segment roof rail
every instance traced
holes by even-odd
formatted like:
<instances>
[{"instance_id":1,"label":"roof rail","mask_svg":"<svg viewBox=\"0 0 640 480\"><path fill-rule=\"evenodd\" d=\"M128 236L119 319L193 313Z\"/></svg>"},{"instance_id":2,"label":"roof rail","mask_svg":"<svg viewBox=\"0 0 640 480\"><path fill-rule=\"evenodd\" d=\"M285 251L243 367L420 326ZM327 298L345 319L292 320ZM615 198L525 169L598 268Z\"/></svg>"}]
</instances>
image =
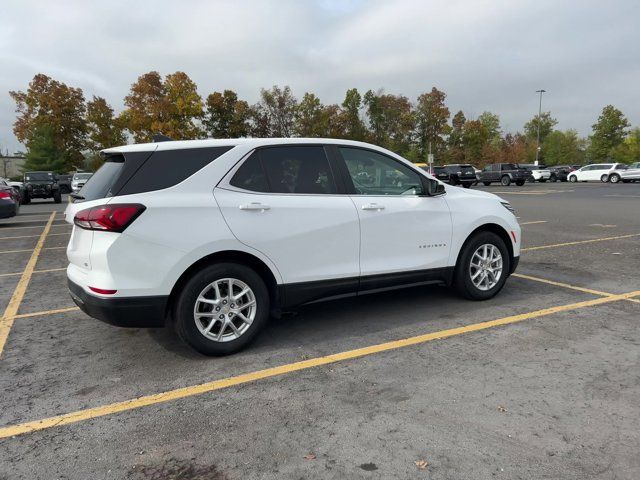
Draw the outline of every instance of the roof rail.
<instances>
[{"instance_id":1,"label":"roof rail","mask_svg":"<svg viewBox=\"0 0 640 480\"><path fill-rule=\"evenodd\" d=\"M167 136L163 134L159 133L158 134L154 134L152 138L152 142L155 143L170 141L174 141L174 139Z\"/></svg>"}]
</instances>

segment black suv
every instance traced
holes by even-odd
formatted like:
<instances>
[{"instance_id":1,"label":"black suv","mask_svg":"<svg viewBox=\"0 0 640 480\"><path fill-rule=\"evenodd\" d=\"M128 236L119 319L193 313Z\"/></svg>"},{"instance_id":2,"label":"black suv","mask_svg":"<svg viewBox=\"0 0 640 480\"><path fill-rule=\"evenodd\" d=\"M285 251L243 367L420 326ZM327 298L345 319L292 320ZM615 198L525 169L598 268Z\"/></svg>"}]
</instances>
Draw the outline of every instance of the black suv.
<instances>
[{"instance_id":1,"label":"black suv","mask_svg":"<svg viewBox=\"0 0 640 480\"><path fill-rule=\"evenodd\" d=\"M32 198L41 198L45 199L52 198L55 203L61 203L61 193L59 185L57 181L57 175L49 171L36 171L32 172L25 172L23 188L25 193L23 201L24 204L29 204Z\"/></svg>"},{"instance_id":2,"label":"black suv","mask_svg":"<svg viewBox=\"0 0 640 480\"><path fill-rule=\"evenodd\" d=\"M468 164L450 164L443 167L449 175L449 183L452 185L461 185L465 188L468 188L476 182L477 180L474 167Z\"/></svg>"},{"instance_id":3,"label":"black suv","mask_svg":"<svg viewBox=\"0 0 640 480\"><path fill-rule=\"evenodd\" d=\"M507 186L513 182L519 186L523 186L526 181L533 181L533 176L530 171L515 164L509 163L498 163L494 164L488 165L478 174L478 180L487 186L494 182L500 182L502 185Z\"/></svg>"}]
</instances>

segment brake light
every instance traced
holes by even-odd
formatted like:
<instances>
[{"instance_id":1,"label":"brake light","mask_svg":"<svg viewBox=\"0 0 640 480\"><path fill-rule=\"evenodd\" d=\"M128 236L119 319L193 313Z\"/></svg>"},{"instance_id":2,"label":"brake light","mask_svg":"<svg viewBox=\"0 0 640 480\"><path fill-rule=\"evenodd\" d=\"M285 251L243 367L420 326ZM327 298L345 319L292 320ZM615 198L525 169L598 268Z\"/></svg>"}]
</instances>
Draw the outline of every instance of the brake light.
<instances>
[{"instance_id":1,"label":"brake light","mask_svg":"<svg viewBox=\"0 0 640 480\"><path fill-rule=\"evenodd\" d=\"M118 291L117 290L103 289L89 286L89 289L94 292L96 293L108 295L114 294Z\"/></svg>"},{"instance_id":2,"label":"brake light","mask_svg":"<svg viewBox=\"0 0 640 480\"><path fill-rule=\"evenodd\" d=\"M122 232L147 208L140 204L113 204L97 206L77 212L74 218L74 224L83 229L116 232Z\"/></svg>"},{"instance_id":3,"label":"brake light","mask_svg":"<svg viewBox=\"0 0 640 480\"><path fill-rule=\"evenodd\" d=\"M0 191L0 199L8 199L12 198L10 193L4 191Z\"/></svg>"}]
</instances>

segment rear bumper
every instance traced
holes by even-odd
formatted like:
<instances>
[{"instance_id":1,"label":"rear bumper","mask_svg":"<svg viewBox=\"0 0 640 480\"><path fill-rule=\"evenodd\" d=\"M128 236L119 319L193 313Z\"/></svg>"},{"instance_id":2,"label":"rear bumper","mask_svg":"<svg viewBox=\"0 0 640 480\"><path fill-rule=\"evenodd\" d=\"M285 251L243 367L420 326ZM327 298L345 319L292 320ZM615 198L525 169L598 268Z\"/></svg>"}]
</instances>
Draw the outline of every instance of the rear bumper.
<instances>
[{"instance_id":1,"label":"rear bumper","mask_svg":"<svg viewBox=\"0 0 640 480\"><path fill-rule=\"evenodd\" d=\"M514 273L518 266L520 257L519 256L515 256L512 261L512 263L510 267L510 274Z\"/></svg>"},{"instance_id":2,"label":"rear bumper","mask_svg":"<svg viewBox=\"0 0 640 480\"><path fill-rule=\"evenodd\" d=\"M2 200L0 203L0 218L7 218L15 216L16 214L17 207L15 202L11 200Z\"/></svg>"},{"instance_id":3,"label":"rear bumper","mask_svg":"<svg viewBox=\"0 0 640 480\"><path fill-rule=\"evenodd\" d=\"M168 296L121 297L107 298L99 297L89 294L80 286L68 279L68 286L72 299L80 309L88 315L109 324L122 327L141 328L163 327L165 323L165 313L168 300Z\"/></svg>"}]
</instances>

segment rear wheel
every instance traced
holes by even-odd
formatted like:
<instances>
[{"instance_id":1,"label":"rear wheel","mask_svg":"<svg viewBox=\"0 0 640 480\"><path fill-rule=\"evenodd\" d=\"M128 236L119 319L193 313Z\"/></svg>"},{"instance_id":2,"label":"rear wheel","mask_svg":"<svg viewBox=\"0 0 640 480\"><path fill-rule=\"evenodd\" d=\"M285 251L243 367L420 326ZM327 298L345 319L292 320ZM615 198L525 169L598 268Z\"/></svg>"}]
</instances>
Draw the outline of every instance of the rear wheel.
<instances>
[{"instance_id":1,"label":"rear wheel","mask_svg":"<svg viewBox=\"0 0 640 480\"><path fill-rule=\"evenodd\" d=\"M501 184L504 186L509 186L511 182L511 180L509 176L508 175L504 175L501 179Z\"/></svg>"},{"instance_id":2,"label":"rear wheel","mask_svg":"<svg viewBox=\"0 0 640 480\"><path fill-rule=\"evenodd\" d=\"M607 183L608 181L608 176L609 175L605 174L600 177L600 181L603 183Z\"/></svg>"},{"instance_id":3,"label":"rear wheel","mask_svg":"<svg viewBox=\"0 0 640 480\"><path fill-rule=\"evenodd\" d=\"M554 183L558 181L558 179L556 175L552 174L549 179L549 181L554 182Z\"/></svg>"},{"instance_id":4,"label":"rear wheel","mask_svg":"<svg viewBox=\"0 0 640 480\"><path fill-rule=\"evenodd\" d=\"M542 183L545 183L547 180L548 179L542 178L541 177L539 181Z\"/></svg>"},{"instance_id":5,"label":"rear wheel","mask_svg":"<svg viewBox=\"0 0 640 480\"><path fill-rule=\"evenodd\" d=\"M610 175L609 180L612 183L618 183L621 179L620 175L615 173L614 173Z\"/></svg>"},{"instance_id":6,"label":"rear wheel","mask_svg":"<svg viewBox=\"0 0 640 480\"><path fill-rule=\"evenodd\" d=\"M25 192L24 197L22 201L22 203L26 205L29 204L30 204L31 200L30 196L28 192L29 191Z\"/></svg>"},{"instance_id":7,"label":"rear wheel","mask_svg":"<svg viewBox=\"0 0 640 480\"><path fill-rule=\"evenodd\" d=\"M53 193L53 198L55 203L61 203L62 199L60 190L57 190L57 191Z\"/></svg>"},{"instance_id":8,"label":"rear wheel","mask_svg":"<svg viewBox=\"0 0 640 480\"><path fill-rule=\"evenodd\" d=\"M455 271L454 282L456 288L464 297L474 300L483 300L491 298L497 294L503 287L510 270L510 262L507 248L503 240L495 233L486 231L475 234L467 241L461 254Z\"/></svg>"},{"instance_id":9,"label":"rear wheel","mask_svg":"<svg viewBox=\"0 0 640 480\"><path fill-rule=\"evenodd\" d=\"M482 183L486 186L489 186L491 182L484 182Z\"/></svg>"},{"instance_id":10,"label":"rear wheel","mask_svg":"<svg viewBox=\"0 0 640 480\"><path fill-rule=\"evenodd\" d=\"M244 265L229 263L221 263L206 267L195 274L184 286L175 305L174 314L176 330L187 343L202 354L213 356L235 353L252 341L268 319L270 308L270 299L266 285L257 273Z\"/></svg>"},{"instance_id":11,"label":"rear wheel","mask_svg":"<svg viewBox=\"0 0 640 480\"><path fill-rule=\"evenodd\" d=\"M523 186L525 183L525 181L523 180L518 180L515 182L517 186Z\"/></svg>"},{"instance_id":12,"label":"rear wheel","mask_svg":"<svg viewBox=\"0 0 640 480\"><path fill-rule=\"evenodd\" d=\"M464 188L470 188L472 184L473 183L467 182L465 182L462 184Z\"/></svg>"}]
</instances>

